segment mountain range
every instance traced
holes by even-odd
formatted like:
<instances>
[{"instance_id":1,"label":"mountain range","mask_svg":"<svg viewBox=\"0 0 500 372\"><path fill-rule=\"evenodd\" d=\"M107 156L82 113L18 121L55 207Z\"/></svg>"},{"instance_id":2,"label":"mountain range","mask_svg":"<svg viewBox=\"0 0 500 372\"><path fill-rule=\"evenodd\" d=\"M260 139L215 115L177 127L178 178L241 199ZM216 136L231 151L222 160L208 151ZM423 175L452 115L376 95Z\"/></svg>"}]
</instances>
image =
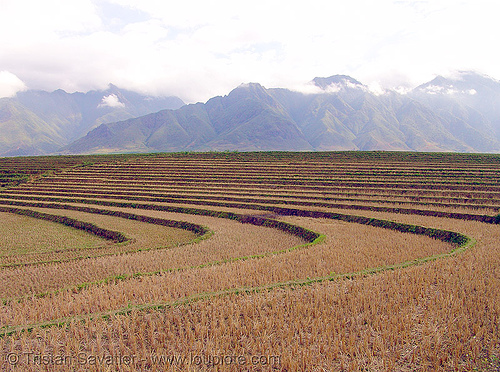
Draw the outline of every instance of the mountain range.
<instances>
[{"instance_id":1,"label":"mountain range","mask_svg":"<svg viewBox=\"0 0 500 372\"><path fill-rule=\"evenodd\" d=\"M51 93L27 91L12 98L0 100L0 127L18 127L29 122L33 147L40 153L54 152L68 154L126 152L149 152L231 150L248 151L271 150L309 151L326 150L393 150L418 151L500 152L500 82L475 72L461 72L447 78L440 76L403 94L392 90L376 91L349 76L341 75L313 79L308 93L279 88L268 89L257 83L242 84L227 95L212 98L205 103L182 105L181 101L173 97L158 99L127 92L133 99L114 86L107 91L72 95L59 91ZM0 135L0 155L5 147L5 135ZM77 97L85 101L86 105L76 104ZM11 107L10 120L6 108ZM18 147L29 153L29 148ZM16 154L9 150L6 155ZM37 100L36 95L44 99Z\"/></svg>"},{"instance_id":2,"label":"mountain range","mask_svg":"<svg viewBox=\"0 0 500 372\"><path fill-rule=\"evenodd\" d=\"M121 89L111 84L106 90L83 93L78 92L70 94L62 90L51 92L36 90L31 90L20 92L13 98L0 98L0 156L33 155L51 154L86 134L91 130L104 123L114 122L140 116L165 109L177 109L184 105L183 101L176 97L152 97Z\"/></svg>"}]
</instances>

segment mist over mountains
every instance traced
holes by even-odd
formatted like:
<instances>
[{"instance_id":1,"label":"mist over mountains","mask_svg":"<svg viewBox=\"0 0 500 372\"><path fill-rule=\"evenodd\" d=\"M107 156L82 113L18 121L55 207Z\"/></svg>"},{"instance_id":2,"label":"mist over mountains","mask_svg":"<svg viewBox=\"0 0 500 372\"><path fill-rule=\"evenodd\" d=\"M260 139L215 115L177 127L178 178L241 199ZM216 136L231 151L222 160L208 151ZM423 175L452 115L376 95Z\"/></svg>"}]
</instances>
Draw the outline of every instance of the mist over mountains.
<instances>
[{"instance_id":1,"label":"mist over mountains","mask_svg":"<svg viewBox=\"0 0 500 372\"><path fill-rule=\"evenodd\" d=\"M13 98L0 98L0 156L33 155L51 154L75 140L85 135L92 129L103 123L114 122L140 116L165 109L176 109L184 105L183 101L176 97L152 97L121 89L111 84L108 89L103 91L92 91L85 93L74 93L70 94L62 90L51 92L32 90L20 92Z\"/></svg>"},{"instance_id":2,"label":"mist over mountains","mask_svg":"<svg viewBox=\"0 0 500 372\"><path fill-rule=\"evenodd\" d=\"M340 75L312 79L313 92L305 93L279 88L266 89L258 83L242 84L227 95L215 97L204 103L184 105L177 97L159 98L146 97L111 86L108 91L70 94L60 91L51 93L27 91L12 98L0 100L0 154L16 156L15 144L8 130L17 135L17 152L42 154L54 152L72 154L91 153L229 150L249 151L270 150L312 151L319 150L393 150L418 151L500 152L500 82L475 72L461 72L450 78L439 77L404 94L393 91L375 92L350 76Z\"/></svg>"}]
</instances>

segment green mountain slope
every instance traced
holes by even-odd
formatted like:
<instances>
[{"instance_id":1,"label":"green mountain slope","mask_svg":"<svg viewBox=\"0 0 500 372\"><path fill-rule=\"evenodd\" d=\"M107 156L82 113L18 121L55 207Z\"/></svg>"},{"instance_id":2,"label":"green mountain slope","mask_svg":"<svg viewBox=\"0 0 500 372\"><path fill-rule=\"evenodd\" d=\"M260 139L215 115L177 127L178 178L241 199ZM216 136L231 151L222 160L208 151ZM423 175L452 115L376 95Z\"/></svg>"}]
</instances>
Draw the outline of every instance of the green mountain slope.
<instances>
[{"instance_id":1,"label":"green mountain slope","mask_svg":"<svg viewBox=\"0 0 500 372\"><path fill-rule=\"evenodd\" d=\"M180 108L184 104L178 97L151 97L120 89L111 84L106 91L91 91L87 93L70 93L60 90L50 92L30 90L18 93L15 97L0 99L3 111L2 134L0 138L0 155L35 155L52 153L73 141L85 135L90 130L104 123L108 123L144 115L153 112L168 108Z\"/></svg>"},{"instance_id":2,"label":"green mountain slope","mask_svg":"<svg viewBox=\"0 0 500 372\"><path fill-rule=\"evenodd\" d=\"M37 155L51 153L55 151L62 146L65 142L64 138L49 124L35 114L19 103L8 99L0 99L0 153L6 156L29 155Z\"/></svg>"},{"instance_id":3,"label":"green mountain slope","mask_svg":"<svg viewBox=\"0 0 500 372\"><path fill-rule=\"evenodd\" d=\"M339 75L326 78L317 78L313 81L318 89L316 94L305 94L284 89L267 89L256 83L243 84L223 97L214 97L204 104L187 105L177 110L167 110L141 117L101 126L62 150L66 153L84 153L134 151L141 152L176 151L235 150L247 151L266 150L378 150L488 152L500 151L500 142L484 130L488 125L488 120L469 108L447 107L438 101L434 106L417 97L390 92L380 95L373 94L367 87L347 76Z\"/></svg>"}]
</instances>

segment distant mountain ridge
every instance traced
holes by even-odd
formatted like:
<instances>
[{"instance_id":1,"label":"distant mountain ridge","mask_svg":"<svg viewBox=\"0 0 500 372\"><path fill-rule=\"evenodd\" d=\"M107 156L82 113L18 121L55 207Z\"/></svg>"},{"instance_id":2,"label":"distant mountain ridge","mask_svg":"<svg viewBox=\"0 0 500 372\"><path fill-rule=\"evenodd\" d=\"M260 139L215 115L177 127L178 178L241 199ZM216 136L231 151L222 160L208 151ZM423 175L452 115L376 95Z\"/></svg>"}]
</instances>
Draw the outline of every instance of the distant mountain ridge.
<instances>
[{"instance_id":1,"label":"distant mountain ridge","mask_svg":"<svg viewBox=\"0 0 500 372\"><path fill-rule=\"evenodd\" d=\"M54 153L62 147L83 136L92 129L104 123L114 122L140 116L165 109L177 109L184 105L183 101L177 97L152 97L121 89L113 85L109 85L108 89L101 91L92 91L85 93L68 93L62 90L51 92L32 90L20 92L13 98L0 98L0 156L31 155L37 155Z\"/></svg>"},{"instance_id":2,"label":"distant mountain ridge","mask_svg":"<svg viewBox=\"0 0 500 372\"><path fill-rule=\"evenodd\" d=\"M242 84L227 95L215 97L204 103L186 105L176 110L165 110L139 117L117 122L103 124L61 150L62 153L86 153L232 150L248 151L275 150L301 151L306 150L374 150L500 152L500 82L473 72L463 72L452 78L438 77L406 94L390 91L376 94L360 82L346 75L336 75L325 78L315 78L312 82L318 92L308 94L280 88L267 89L257 83Z\"/></svg>"}]
</instances>

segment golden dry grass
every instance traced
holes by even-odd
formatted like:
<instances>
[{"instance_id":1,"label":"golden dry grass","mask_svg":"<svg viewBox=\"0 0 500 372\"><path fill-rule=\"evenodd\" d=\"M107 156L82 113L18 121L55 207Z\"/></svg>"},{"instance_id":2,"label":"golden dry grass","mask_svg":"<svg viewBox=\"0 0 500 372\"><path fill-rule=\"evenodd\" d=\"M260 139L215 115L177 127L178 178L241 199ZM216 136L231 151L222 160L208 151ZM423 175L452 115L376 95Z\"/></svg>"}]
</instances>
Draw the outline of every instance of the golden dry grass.
<instances>
[{"instance_id":1,"label":"golden dry grass","mask_svg":"<svg viewBox=\"0 0 500 372\"><path fill-rule=\"evenodd\" d=\"M238 223L233 221L210 217L151 211L141 211L142 215L187 221L206 226L215 233L210 238L193 245L183 245L157 250L145 250L154 247L161 247L164 242L156 240L159 237L149 235L150 231L154 231L161 236L161 231L166 227L141 223L120 218L83 213L83 212L60 210L59 214L94 223L103 223L103 226L127 231L136 241L130 245L138 252L131 254L96 258L85 260L22 268L17 267L0 271L0 281L5 284L0 289L0 298L8 298L31 295L73 286L87 282L92 282L119 276L129 276L138 273L158 272L181 268L195 267L206 264L240 257L265 253L293 247L305 243L301 239L273 229ZM32 208L37 211L54 213L54 209ZM162 238L170 243L172 238L167 232ZM125 212L138 212L124 209ZM247 236L254 236L250 241Z\"/></svg>"},{"instance_id":2,"label":"golden dry grass","mask_svg":"<svg viewBox=\"0 0 500 372\"><path fill-rule=\"evenodd\" d=\"M499 343L498 327L500 316L498 285L500 276L498 249L491 251L499 237L498 232L486 231L491 237L480 242L471 251L456 257L402 270L352 280L322 283L293 289L277 289L254 294L225 296L170 309L131 313L126 316L114 316L108 320L96 320L84 323L75 322L66 327L37 331L35 335L23 333L3 340L4 351L45 353L52 349L56 355L108 355L135 356L135 364L121 366L122 370L143 370L162 371L188 368L162 363L158 356L203 356L206 362L211 356L228 355L245 356L248 361L253 356L279 356L279 364L273 365L278 370L296 371L335 370L405 371L426 370L471 370L476 366L494 372ZM253 368L250 364L243 366L227 366L222 370L237 371ZM191 366L192 370L213 370L213 366ZM90 370L103 370L103 366L85 365ZM19 365L29 371L29 365Z\"/></svg>"},{"instance_id":3,"label":"golden dry grass","mask_svg":"<svg viewBox=\"0 0 500 372\"><path fill-rule=\"evenodd\" d=\"M99 313L144 304L167 303L202 293L217 292L232 288L255 287L301 279L327 276L336 273L349 273L368 268L385 266L446 252L452 248L449 244L426 237L385 230L369 226L357 226L339 221L287 218L292 222L300 222L310 228L316 228L319 232L327 234L327 238L322 242L306 249L295 250L290 253L223 264L209 267L163 273L159 275L133 278L103 286L94 286L77 293L73 290L63 291L50 296L17 302L9 302L0 309L0 325L9 327L18 324L31 324L61 318L94 313ZM276 251L282 247L276 246L267 248ZM344 250L347 245L350 249Z\"/></svg>"},{"instance_id":4,"label":"golden dry grass","mask_svg":"<svg viewBox=\"0 0 500 372\"><path fill-rule=\"evenodd\" d=\"M148 203L270 216L321 233L326 237L317 244L289 250L305 241L278 230L212 217L100 205L95 207L202 224L215 232L211 238L192 245L113 256L41 266L1 270L4 297L22 297L21 301L5 301L0 309L0 326L13 335L0 337L0 349L6 357L19 358L17 363L0 362L5 370L176 371L458 371L467 370L494 371L500 369L500 253L498 225L449 218L357 210L292 205L294 201L311 201L304 196L363 198L349 203L493 215L498 209L470 209L477 205L499 205L500 168L493 157L463 159L426 155L414 163L382 160L335 160L304 154L269 156L267 162L252 154L205 155L137 157L122 165L95 165L86 169L76 169L18 188L16 194L32 190L32 196L54 189L109 191L176 193L188 198L203 195L203 202L225 194L240 198L257 198L256 210L220 205L177 203ZM449 244L422 236L351 223L308 217L282 216L257 208L265 199L280 197L291 204L277 206L357 215L459 232L473 238L477 243L464 252L433 261L426 258L455 249ZM377 187L314 186L307 178L339 178L349 182L358 178L376 181ZM105 224L103 217L70 210L36 209ZM251 183L252 177L265 177L274 182L287 173L305 185ZM426 201L449 203L451 198L463 198L459 207L425 205ZM111 218L105 225L132 234L132 225L113 225L120 218ZM344 273L358 273L376 267L383 269L374 274L335 276ZM166 361L166 357L186 358L183 365ZM412 181L415 185L405 189L399 180ZM411 262L410 268L398 269L401 262ZM123 201L127 195L115 195L113 201ZM48 321L46 330L35 325ZM226 182L239 176L244 182ZM463 190L453 188L461 182L466 186ZM46 291L51 292L43 297L32 295ZM151 241L143 240L143 247L151 246ZM32 332L23 332L26 326L35 328ZM95 284L79 286L83 281Z\"/></svg>"},{"instance_id":5,"label":"golden dry grass","mask_svg":"<svg viewBox=\"0 0 500 372\"><path fill-rule=\"evenodd\" d=\"M115 243L104 240L76 229L58 224L27 217L10 221L13 223L6 226L5 243L5 248L8 253L1 261L4 267L41 263L57 263L85 258L97 257L127 253L143 250L164 249L188 243L196 239L196 233L182 229L139 222L109 216L93 215L86 213L73 213L59 213L58 215L74 218L83 222L89 222L99 227L113 231L124 231L129 240L124 243ZM34 208L30 210L51 214L54 210ZM17 244L27 248L23 251L15 251Z\"/></svg>"},{"instance_id":6,"label":"golden dry grass","mask_svg":"<svg viewBox=\"0 0 500 372\"><path fill-rule=\"evenodd\" d=\"M342 370L399 371L432 370L472 370L473 366L493 371L499 344L498 322L500 318L498 285L500 264L498 250L491 251L500 237L497 230L486 229L489 238L481 241L471 251L456 257L402 270L353 280L322 283L294 289L277 289L254 294L226 296L160 311L133 312L125 316L114 316L108 320L96 320L84 323L75 322L65 327L38 331L34 334L18 334L3 340L4 352L13 351L18 355L31 352L42 354L52 350L54 354L87 357L97 355L135 356L135 364L121 366L122 370L143 370L162 371L188 368L162 363L160 356L179 356L195 362L190 356L203 356L204 363L214 356L226 355L244 356L248 361L253 356L279 356L275 369L289 371ZM191 370L213 370L211 365L190 365ZM87 370L104 370L103 365L87 365ZM240 371L242 366L227 366L223 370ZM18 366L30 371L30 366L25 363ZM249 363L244 369L254 367Z\"/></svg>"},{"instance_id":7,"label":"golden dry grass","mask_svg":"<svg viewBox=\"0 0 500 372\"><path fill-rule=\"evenodd\" d=\"M493 214L500 211L500 205L493 202L489 199L483 199L467 197L457 197L447 200L443 197L416 196L410 197L405 194L396 195L382 194L374 196L351 192L346 195L326 193L319 194L312 192L308 194L296 191L283 194L269 189L261 188L259 193L245 192L214 192L213 189L208 189L203 192L180 190L166 190L161 192L157 189L146 192L140 189L133 189L123 188L119 190L111 190L105 187L91 189L81 188L68 190L62 189L57 190L38 188L34 191L28 190L11 190L2 194L21 198L25 196L40 195L49 198L69 198L73 197L89 199L113 201L136 200L140 202L151 202L152 198L159 200L154 203L160 205L162 198L173 199L167 204L173 204L178 197L186 204L192 203L196 204L200 201L219 201L284 205L314 205L319 203L332 204L371 206L381 206L397 208L414 208L428 210L450 211L466 213L473 211L479 211L486 214Z\"/></svg>"},{"instance_id":8,"label":"golden dry grass","mask_svg":"<svg viewBox=\"0 0 500 372\"><path fill-rule=\"evenodd\" d=\"M70 227L51 222L13 214L0 211L0 265L4 265L14 256L23 256L26 261L32 261L32 257L37 254L44 253L50 253L61 250L81 250L101 247L107 243L104 239L88 234L83 231L74 229Z\"/></svg>"}]
</instances>

